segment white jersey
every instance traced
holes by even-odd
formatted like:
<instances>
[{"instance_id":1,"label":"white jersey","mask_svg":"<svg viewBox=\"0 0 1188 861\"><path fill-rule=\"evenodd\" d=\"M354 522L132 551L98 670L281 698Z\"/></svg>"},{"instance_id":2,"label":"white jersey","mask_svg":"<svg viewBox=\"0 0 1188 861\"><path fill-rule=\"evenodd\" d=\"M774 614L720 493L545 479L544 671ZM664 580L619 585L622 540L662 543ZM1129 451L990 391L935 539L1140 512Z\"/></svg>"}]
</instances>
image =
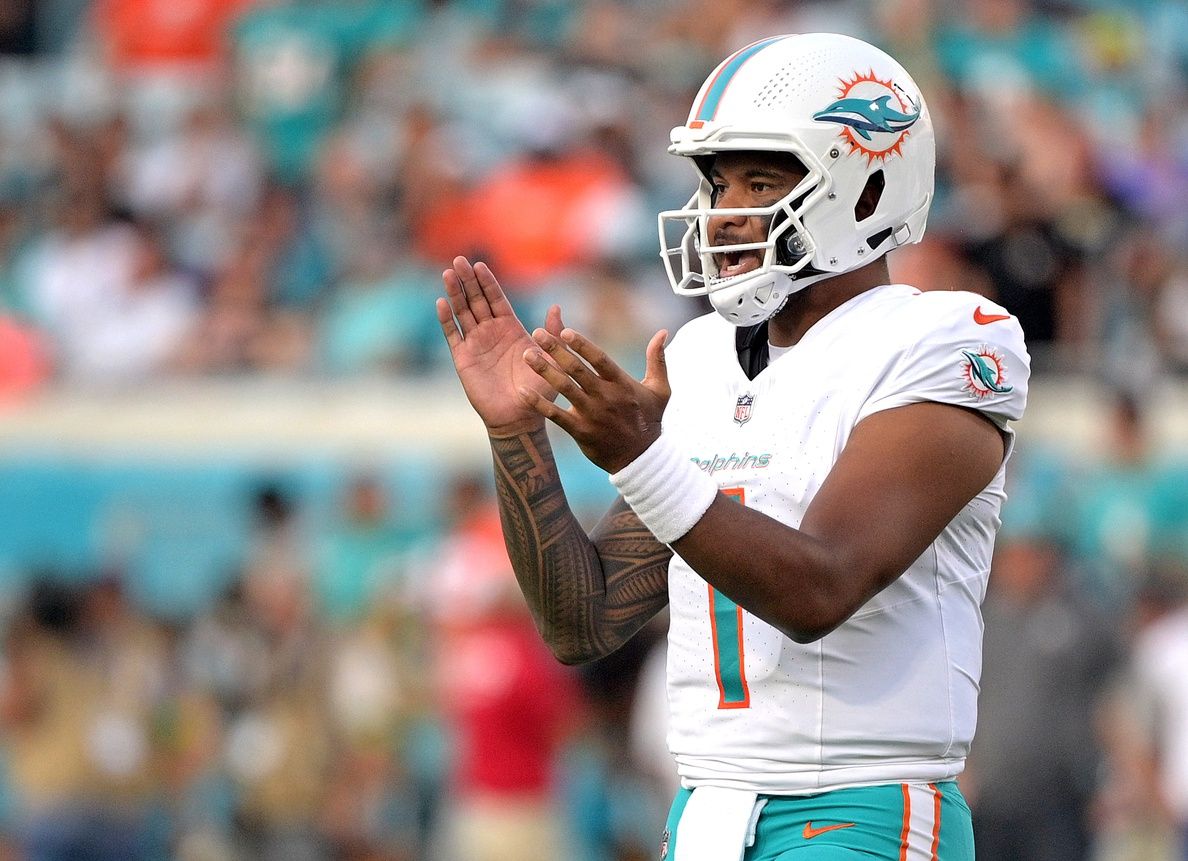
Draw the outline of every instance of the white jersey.
<instances>
[{"instance_id":1,"label":"white jersey","mask_svg":"<svg viewBox=\"0 0 1188 861\"><path fill-rule=\"evenodd\" d=\"M973 499L905 573L819 642L799 645L715 591L676 555L670 564L669 743L686 786L713 785L777 794L798 794L851 786L950 779L961 771L974 731L981 662L982 604L1003 495L1005 461L990 485ZM693 320L680 330L666 351L672 396L664 416L664 432L739 502L796 528L860 420L878 411L926 400L978 409L1002 428L1022 415L1030 363L1019 324L997 305L971 292L924 293L905 285L889 285L864 292L823 317L800 341L750 381L738 365L734 327L715 313ZM745 559L749 538L736 535L739 560Z\"/></svg>"}]
</instances>

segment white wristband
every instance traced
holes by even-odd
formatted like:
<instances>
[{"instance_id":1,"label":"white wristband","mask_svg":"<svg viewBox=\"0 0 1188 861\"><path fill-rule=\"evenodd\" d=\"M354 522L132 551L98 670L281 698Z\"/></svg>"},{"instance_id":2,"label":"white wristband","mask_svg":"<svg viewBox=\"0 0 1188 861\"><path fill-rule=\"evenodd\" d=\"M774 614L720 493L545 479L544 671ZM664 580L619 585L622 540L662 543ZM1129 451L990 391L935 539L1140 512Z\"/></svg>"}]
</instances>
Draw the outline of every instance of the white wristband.
<instances>
[{"instance_id":1,"label":"white wristband","mask_svg":"<svg viewBox=\"0 0 1188 861\"><path fill-rule=\"evenodd\" d=\"M670 544L685 535L702 517L718 493L717 483L693 463L691 459L682 455L668 437L662 434L646 450L627 466L610 476L610 480L643 523L660 542Z\"/></svg>"}]
</instances>

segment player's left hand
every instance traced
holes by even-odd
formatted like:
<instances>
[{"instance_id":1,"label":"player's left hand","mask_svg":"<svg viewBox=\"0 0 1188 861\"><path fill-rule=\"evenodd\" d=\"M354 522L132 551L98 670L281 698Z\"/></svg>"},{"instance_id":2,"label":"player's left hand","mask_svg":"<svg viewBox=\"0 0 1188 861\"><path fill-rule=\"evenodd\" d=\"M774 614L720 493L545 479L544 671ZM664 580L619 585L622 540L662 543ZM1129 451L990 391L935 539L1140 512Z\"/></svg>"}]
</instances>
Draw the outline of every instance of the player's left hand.
<instances>
[{"instance_id":1,"label":"player's left hand","mask_svg":"<svg viewBox=\"0 0 1188 861\"><path fill-rule=\"evenodd\" d=\"M523 403L560 427L572 436L586 456L595 464L610 473L618 472L646 450L660 436L662 415L671 393L664 356L667 331L662 329L651 338L646 351L646 372L642 381L637 381L609 357L604 350L573 329L565 328L556 336L539 327L531 334L538 347L525 350L525 362L554 389L568 400L571 406L566 410L543 397L536 390L523 387L518 391Z\"/></svg>"}]
</instances>

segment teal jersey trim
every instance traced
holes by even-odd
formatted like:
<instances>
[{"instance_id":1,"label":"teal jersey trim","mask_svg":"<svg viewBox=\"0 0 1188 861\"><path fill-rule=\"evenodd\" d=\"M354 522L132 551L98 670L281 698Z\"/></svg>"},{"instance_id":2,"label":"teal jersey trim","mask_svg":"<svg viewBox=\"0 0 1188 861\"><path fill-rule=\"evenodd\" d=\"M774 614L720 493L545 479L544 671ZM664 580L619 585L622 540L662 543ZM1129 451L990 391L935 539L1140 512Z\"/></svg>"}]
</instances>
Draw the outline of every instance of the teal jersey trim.
<instances>
[{"instance_id":1,"label":"teal jersey trim","mask_svg":"<svg viewBox=\"0 0 1188 861\"><path fill-rule=\"evenodd\" d=\"M738 605L718 590L714 589L709 593L712 606L715 656L720 696L719 708L739 708L749 706L749 693L744 676L743 659L740 648L742 620Z\"/></svg>"}]
</instances>

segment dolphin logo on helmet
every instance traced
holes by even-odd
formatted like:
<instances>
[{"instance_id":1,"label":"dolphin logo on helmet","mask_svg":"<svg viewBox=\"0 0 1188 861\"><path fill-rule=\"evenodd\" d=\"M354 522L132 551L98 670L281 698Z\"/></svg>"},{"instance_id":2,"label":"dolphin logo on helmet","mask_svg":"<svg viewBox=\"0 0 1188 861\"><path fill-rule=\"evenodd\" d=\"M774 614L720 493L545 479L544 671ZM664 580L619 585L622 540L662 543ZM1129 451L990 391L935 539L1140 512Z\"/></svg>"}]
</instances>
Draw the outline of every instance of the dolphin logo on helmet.
<instances>
[{"instance_id":1,"label":"dolphin logo on helmet","mask_svg":"<svg viewBox=\"0 0 1188 861\"><path fill-rule=\"evenodd\" d=\"M871 140L870 132L897 133L907 130L920 118L919 104L913 104L914 112L910 114L902 113L889 106L891 95L884 95L873 101L857 98L847 98L836 101L825 109L814 114L812 119L823 122L832 122L846 125L853 129L867 141Z\"/></svg>"}]
</instances>

